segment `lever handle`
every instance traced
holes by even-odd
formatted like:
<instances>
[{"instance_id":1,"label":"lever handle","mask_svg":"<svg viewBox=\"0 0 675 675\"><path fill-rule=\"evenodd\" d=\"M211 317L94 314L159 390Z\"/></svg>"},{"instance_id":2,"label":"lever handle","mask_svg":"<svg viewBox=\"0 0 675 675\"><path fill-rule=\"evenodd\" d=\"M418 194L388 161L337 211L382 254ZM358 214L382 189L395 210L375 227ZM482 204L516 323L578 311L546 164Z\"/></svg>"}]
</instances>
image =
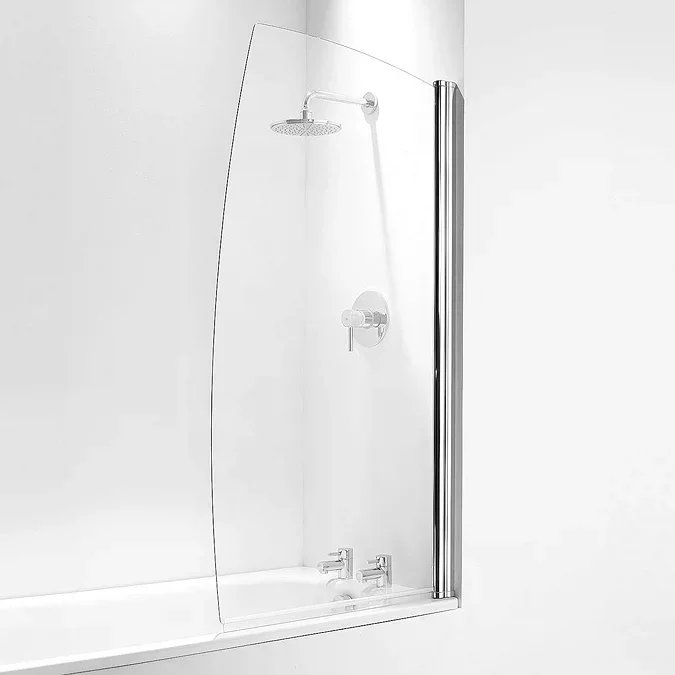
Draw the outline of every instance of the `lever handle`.
<instances>
[{"instance_id":1,"label":"lever handle","mask_svg":"<svg viewBox=\"0 0 675 675\"><path fill-rule=\"evenodd\" d=\"M373 565L380 569L385 569L390 563L390 556L385 554L381 554L372 559L370 559L367 561L369 565Z\"/></svg>"},{"instance_id":2,"label":"lever handle","mask_svg":"<svg viewBox=\"0 0 675 675\"><path fill-rule=\"evenodd\" d=\"M349 352L353 352L354 348L354 328L368 328L372 325L373 317L371 312L367 312L360 310L349 309L343 311L341 317L341 324L347 328L347 347Z\"/></svg>"}]
</instances>

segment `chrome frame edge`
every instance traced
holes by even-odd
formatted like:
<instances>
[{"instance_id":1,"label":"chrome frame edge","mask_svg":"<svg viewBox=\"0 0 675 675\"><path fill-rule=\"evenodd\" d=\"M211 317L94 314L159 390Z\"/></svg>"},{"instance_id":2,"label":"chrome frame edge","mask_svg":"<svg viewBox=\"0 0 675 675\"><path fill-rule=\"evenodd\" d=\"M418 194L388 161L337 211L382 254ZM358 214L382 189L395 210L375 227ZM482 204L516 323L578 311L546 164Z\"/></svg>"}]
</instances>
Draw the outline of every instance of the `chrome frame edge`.
<instances>
[{"instance_id":1,"label":"chrome frame edge","mask_svg":"<svg viewBox=\"0 0 675 675\"><path fill-rule=\"evenodd\" d=\"M461 608L462 553L461 549L462 471L462 385L463 249L463 97L456 83L440 80L434 82L435 113L435 236L434 259L435 277L434 292L434 435L433 526L433 598L455 598Z\"/></svg>"}]
</instances>

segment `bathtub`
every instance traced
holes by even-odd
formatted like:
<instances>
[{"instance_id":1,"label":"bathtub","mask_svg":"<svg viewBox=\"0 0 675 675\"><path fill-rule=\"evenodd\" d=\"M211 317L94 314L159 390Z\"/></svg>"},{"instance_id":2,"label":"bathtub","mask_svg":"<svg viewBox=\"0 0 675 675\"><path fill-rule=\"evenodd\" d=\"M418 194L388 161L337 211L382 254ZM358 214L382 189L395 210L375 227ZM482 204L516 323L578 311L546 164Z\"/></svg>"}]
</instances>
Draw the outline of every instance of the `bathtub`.
<instances>
[{"instance_id":1,"label":"bathtub","mask_svg":"<svg viewBox=\"0 0 675 675\"><path fill-rule=\"evenodd\" d=\"M442 611L456 607L455 600L431 601L429 592L394 586L385 594L357 582L331 582L312 568L297 568L231 575L220 579L219 589L222 623L218 619L214 577L0 601L0 673L27 673L45 675L60 675L135 664L239 647L247 645Z\"/></svg>"}]
</instances>

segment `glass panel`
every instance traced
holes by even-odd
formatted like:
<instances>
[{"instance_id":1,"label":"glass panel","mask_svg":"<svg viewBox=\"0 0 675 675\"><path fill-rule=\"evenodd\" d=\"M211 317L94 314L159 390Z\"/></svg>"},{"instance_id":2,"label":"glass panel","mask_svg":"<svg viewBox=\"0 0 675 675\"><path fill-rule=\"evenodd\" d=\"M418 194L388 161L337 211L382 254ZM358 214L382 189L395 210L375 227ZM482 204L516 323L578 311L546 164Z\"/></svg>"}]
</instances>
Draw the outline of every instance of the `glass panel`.
<instances>
[{"instance_id":1,"label":"glass panel","mask_svg":"<svg viewBox=\"0 0 675 675\"><path fill-rule=\"evenodd\" d=\"M268 26L255 27L241 97L225 206L215 327L212 438L215 548L221 619L227 629L335 613L428 595L431 583L433 227L433 89L429 84L376 59L335 44ZM278 134L269 129L273 122L299 117L307 90L333 91L357 100L370 91L378 98L377 110L367 113L358 104L314 98L309 106L315 118L334 125L285 125ZM340 548L353 549L353 572L366 571L362 579L340 580L346 569L321 574L316 566ZM381 325L353 328L353 351L348 351L348 329L341 325L343 310L360 310L344 319ZM367 561L381 554L391 556L391 579ZM318 136L297 136L297 129L317 131Z\"/></svg>"}]
</instances>

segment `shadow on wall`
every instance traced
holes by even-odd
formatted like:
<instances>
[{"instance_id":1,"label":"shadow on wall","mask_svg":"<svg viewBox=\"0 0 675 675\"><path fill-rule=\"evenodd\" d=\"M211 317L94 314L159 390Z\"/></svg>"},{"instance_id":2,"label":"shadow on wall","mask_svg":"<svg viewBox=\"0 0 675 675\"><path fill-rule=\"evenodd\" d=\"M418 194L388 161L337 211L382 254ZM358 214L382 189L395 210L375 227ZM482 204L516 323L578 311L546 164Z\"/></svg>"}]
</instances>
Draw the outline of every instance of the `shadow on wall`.
<instances>
[{"instance_id":1,"label":"shadow on wall","mask_svg":"<svg viewBox=\"0 0 675 675\"><path fill-rule=\"evenodd\" d=\"M374 173L382 233L381 238L386 267L386 274L388 283L392 293L392 299L397 297L396 279L392 271L393 264L390 239L388 228L389 221L387 203L385 192L379 140L377 130L377 122L379 118L380 112L379 108L369 115L364 115L364 119L369 126L372 146L373 162Z\"/></svg>"}]
</instances>

